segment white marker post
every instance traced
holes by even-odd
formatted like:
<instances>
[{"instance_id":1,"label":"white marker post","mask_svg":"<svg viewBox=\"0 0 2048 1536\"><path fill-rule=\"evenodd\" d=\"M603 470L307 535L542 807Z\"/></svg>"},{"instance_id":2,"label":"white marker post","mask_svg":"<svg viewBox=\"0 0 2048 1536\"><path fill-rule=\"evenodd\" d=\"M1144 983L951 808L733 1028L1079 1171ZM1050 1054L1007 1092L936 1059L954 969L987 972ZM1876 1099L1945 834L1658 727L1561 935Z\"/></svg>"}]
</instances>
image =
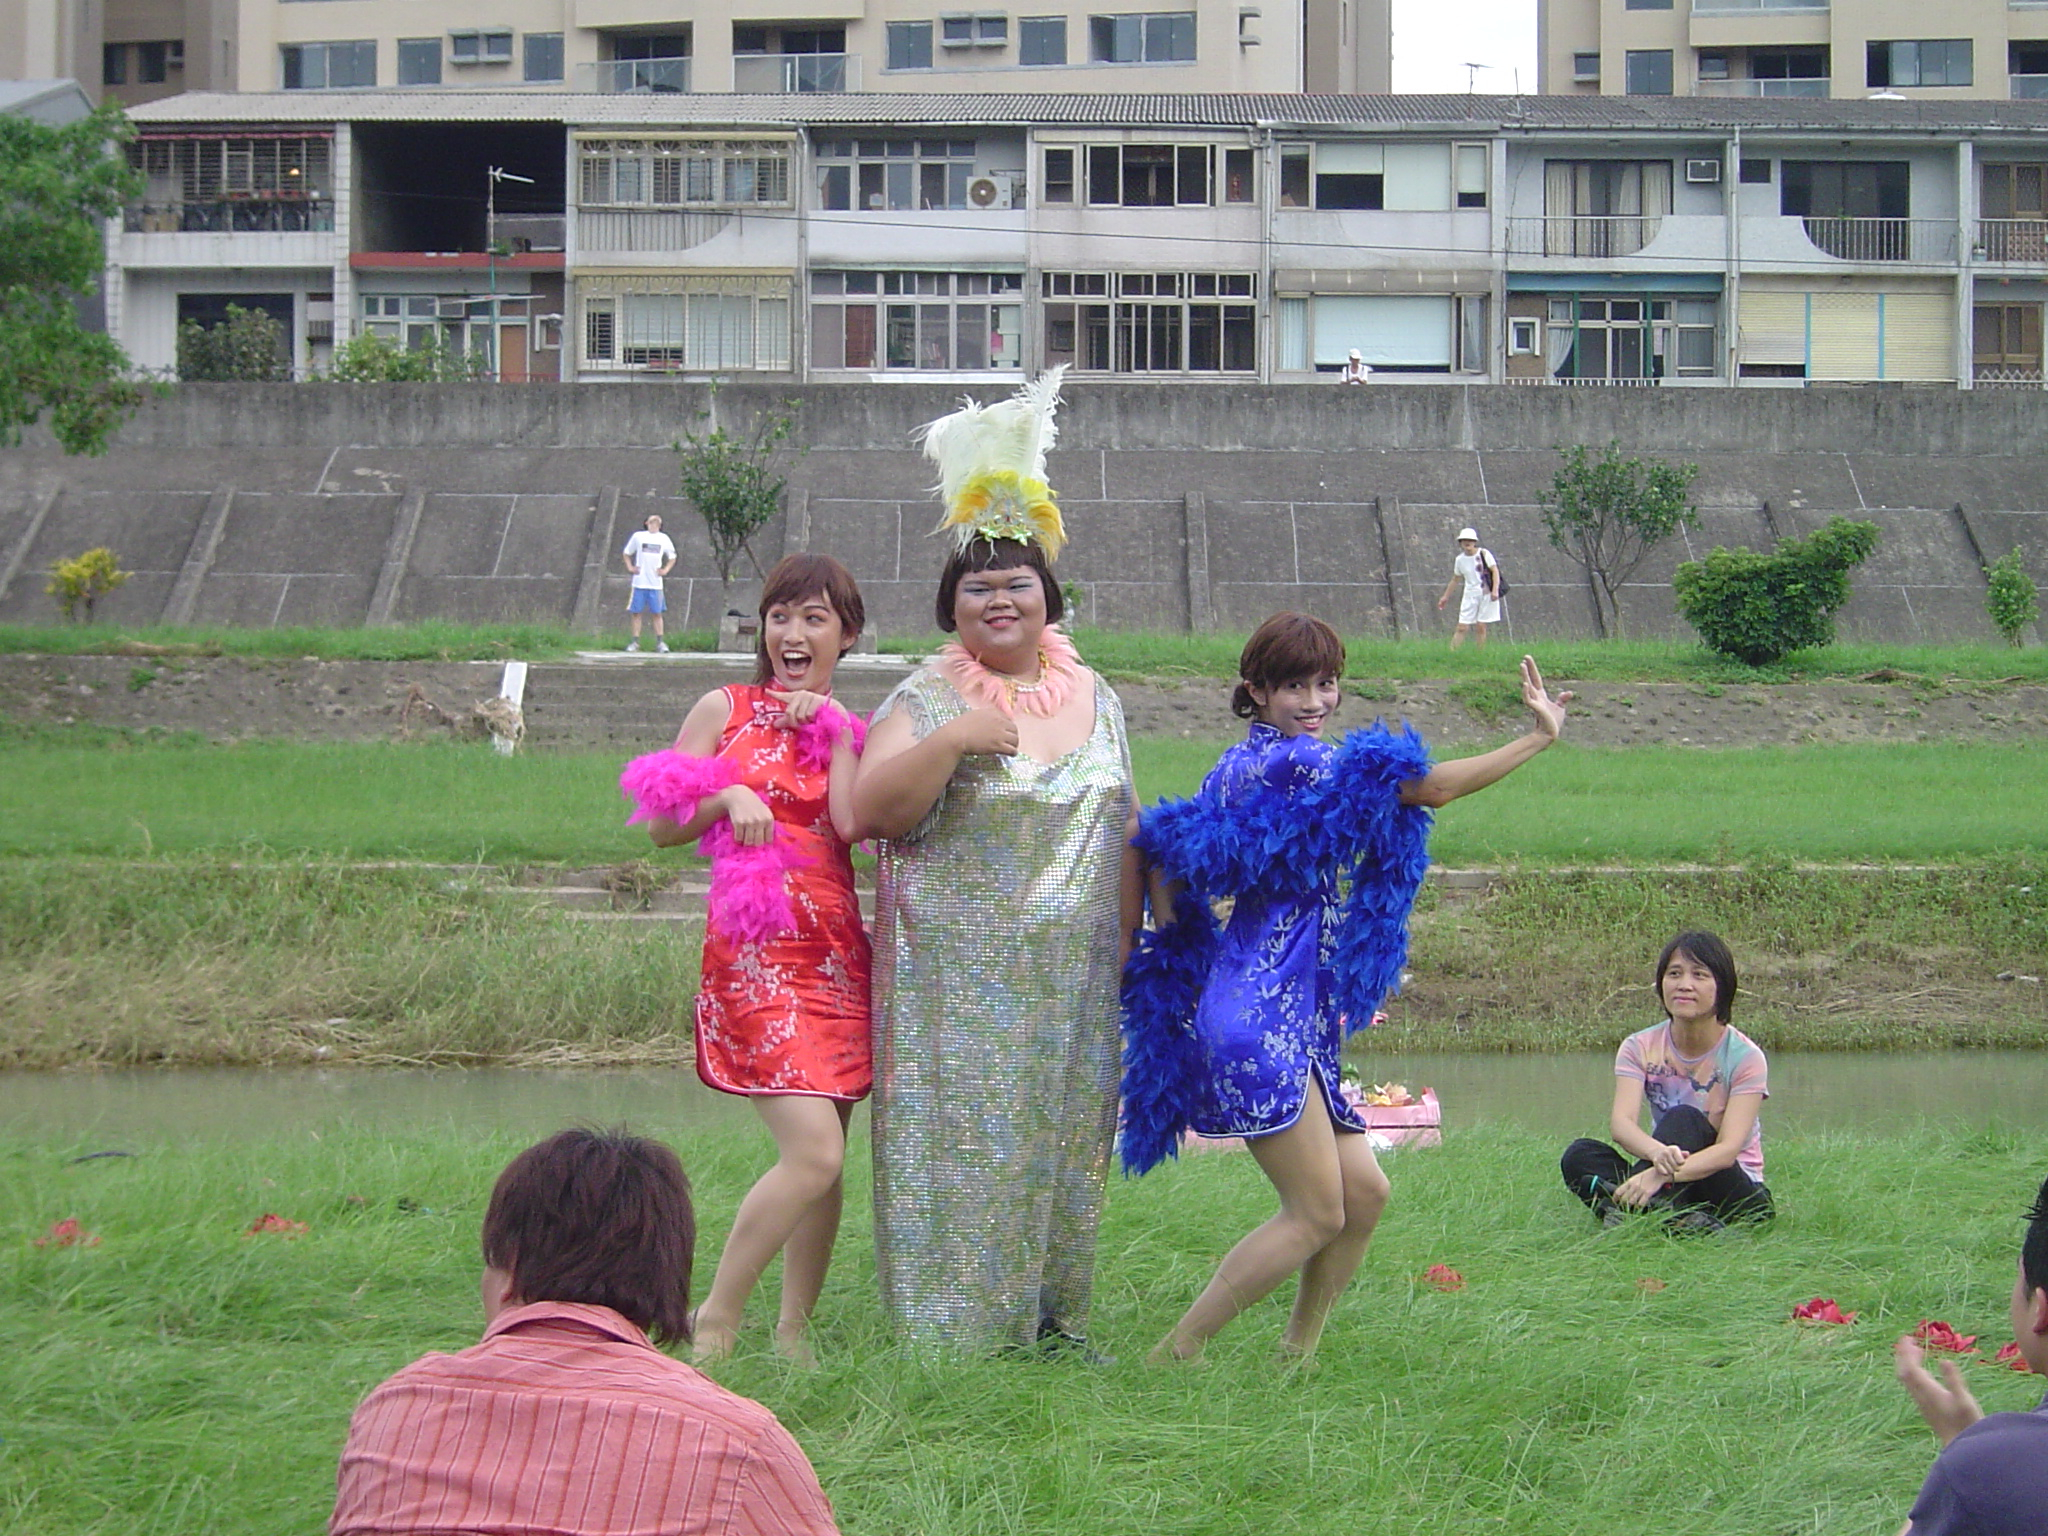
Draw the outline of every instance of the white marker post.
<instances>
[{"instance_id":1,"label":"white marker post","mask_svg":"<svg viewBox=\"0 0 2048 1536\"><path fill-rule=\"evenodd\" d=\"M504 667L499 697L509 703L516 712L523 714L523 696L528 674L528 663L521 661L507 661ZM517 740L513 735L494 733L492 738L495 749L500 756L511 756L516 750Z\"/></svg>"}]
</instances>

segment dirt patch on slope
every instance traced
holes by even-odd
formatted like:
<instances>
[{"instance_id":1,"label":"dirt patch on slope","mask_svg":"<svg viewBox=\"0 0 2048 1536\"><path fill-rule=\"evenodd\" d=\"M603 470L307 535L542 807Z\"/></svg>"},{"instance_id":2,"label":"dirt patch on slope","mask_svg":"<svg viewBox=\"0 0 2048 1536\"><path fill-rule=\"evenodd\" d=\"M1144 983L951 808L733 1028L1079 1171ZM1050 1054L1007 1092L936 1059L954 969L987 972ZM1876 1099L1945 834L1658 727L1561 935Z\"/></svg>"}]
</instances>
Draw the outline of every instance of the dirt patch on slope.
<instances>
[{"instance_id":1,"label":"dirt patch on slope","mask_svg":"<svg viewBox=\"0 0 2048 1536\"><path fill-rule=\"evenodd\" d=\"M445 729L498 691L501 667L495 662L387 662L178 657L0 655L0 716L37 727L84 725L202 735L209 739L378 740ZM1569 737L1592 746L1661 744L1718 747L1805 742L2048 738L2048 686L1895 682L1738 685L1577 683L1555 678L1552 685L1576 689ZM1378 715L1411 720L1438 747L1496 740L1518 729L1525 718L1507 682L1358 684L1348 689L1340 720L1356 724ZM1221 738L1242 730L1228 711L1228 689L1220 680L1153 681L1125 679L1115 683L1133 733ZM638 668L612 672L622 693L649 688L650 676ZM573 729L553 745L576 745Z\"/></svg>"}]
</instances>

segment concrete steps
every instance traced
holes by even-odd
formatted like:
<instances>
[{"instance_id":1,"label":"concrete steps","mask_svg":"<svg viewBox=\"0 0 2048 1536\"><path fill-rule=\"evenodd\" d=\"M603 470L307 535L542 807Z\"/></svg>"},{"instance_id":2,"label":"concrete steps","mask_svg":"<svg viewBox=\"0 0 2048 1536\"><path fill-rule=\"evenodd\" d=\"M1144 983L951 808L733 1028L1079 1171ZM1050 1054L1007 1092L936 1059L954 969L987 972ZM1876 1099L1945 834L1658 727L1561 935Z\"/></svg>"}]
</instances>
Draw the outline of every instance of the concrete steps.
<instances>
[{"instance_id":1,"label":"concrete steps","mask_svg":"<svg viewBox=\"0 0 2048 1536\"><path fill-rule=\"evenodd\" d=\"M523 710L528 745L556 749L614 749L626 753L651 751L672 741L688 709L704 693L723 685L752 682L755 659L749 654L658 653L586 652L573 663L536 663L529 668ZM856 654L843 660L835 675L835 696L852 709L867 715L918 663L913 658Z\"/></svg>"}]
</instances>

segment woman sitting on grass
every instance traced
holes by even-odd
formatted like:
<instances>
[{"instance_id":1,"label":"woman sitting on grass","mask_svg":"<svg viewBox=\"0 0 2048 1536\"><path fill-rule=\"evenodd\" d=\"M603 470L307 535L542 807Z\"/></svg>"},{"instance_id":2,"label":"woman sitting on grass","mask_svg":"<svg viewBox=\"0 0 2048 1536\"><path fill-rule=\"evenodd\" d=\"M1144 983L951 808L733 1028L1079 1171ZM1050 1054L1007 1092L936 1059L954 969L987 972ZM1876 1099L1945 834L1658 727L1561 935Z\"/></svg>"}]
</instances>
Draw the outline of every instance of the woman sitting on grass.
<instances>
[{"instance_id":1,"label":"woman sitting on grass","mask_svg":"<svg viewBox=\"0 0 2048 1536\"><path fill-rule=\"evenodd\" d=\"M778 1160L744 1197L710 1291L694 1318L695 1359L720 1359L734 1348L748 1296L778 1251L784 1258L776 1349L808 1364L807 1326L824 1280L839 1222L846 1127L853 1105L870 1092L870 947L855 892L848 845L855 839L851 790L865 728L828 696L835 667L865 623L862 599L850 573L827 555L792 555L779 562L764 582L755 684L714 689L691 707L672 749L629 764L621 783L658 846L674 846L700 838L714 864L695 1020L698 1076L714 1090L750 1096L777 1143Z\"/></svg>"},{"instance_id":2,"label":"woman sitting on grass","mask_svg":"<svg viewBox=\"0 0 2048 1536\"><path fill-rule=\"evenodd\" d=\"M1197 1358L1209 1338L1297 1271L1301 1278L1280 1351L1295 1358L1313 1355L1329 1311L1359 1265L1390 1192L1357 1109L1339 1091L1339 1057L1348 1027L1363 1027L1401 977L1408 915L1425 870L1429 811L1493 783L1556 741L1570 693L1550 697L1532 658L1523 657L1520 683L1536 727L1514 742L1482 755L1432 765L1420 737L1376 723L1332 745L1321 739L1338 704L1345 648L1326 623L1288 612L1266 621L1244 647L1232 711L1251 722L1246 740L1226 751L1192 800L1163 802L1144 815L1138 844L1163 880L1152 892L1159 928L1142 934L1125 973L1124 1165L1139 1174L1174 1152L1186 1128L1211 1137L1242 1136L1279 1197L1280 1211L1235 1244L1208 1285L1152 1353L1154 1363ZM1235 898L1227 929L1217 936L1208 901Z\"/></svg>"},{"instance_id":3,"label":"woman sitting on grass","mask_svg":"<svg viewBox=\"0 0 2048 1536\"><path fill-rule=\"evenodd\" d=\"M1668 1016L1665 1022L1629 1036L1617 1052L1610 1132L1620 1149L1587 1137L1571 1143L1560 1161L1566 1186L1589 1206L1604 1227L1620 1225L1631 1211L1661 1210L1673 1230L1718 1231L1730 1220L1767 1221L1775 1210L1764 1184L1759 1109L1768 1094L1766 1053L1729 1023L1737 987L1736 968L1726 944L1714 934L1689 930L1670 941L1659 960L1653 983ZM1648 1133L1639 1124L1646 1099L1655 1119Z\"/></svg>"}]
</instances>

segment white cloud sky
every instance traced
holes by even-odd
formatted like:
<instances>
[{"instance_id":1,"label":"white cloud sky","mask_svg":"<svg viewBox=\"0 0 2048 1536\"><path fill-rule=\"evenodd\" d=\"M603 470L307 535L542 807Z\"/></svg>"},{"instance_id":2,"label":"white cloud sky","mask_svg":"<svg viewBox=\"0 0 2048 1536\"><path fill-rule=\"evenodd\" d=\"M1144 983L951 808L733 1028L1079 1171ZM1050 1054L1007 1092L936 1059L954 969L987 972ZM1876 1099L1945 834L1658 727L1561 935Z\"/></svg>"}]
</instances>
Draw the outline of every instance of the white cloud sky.
<instances>
[{"instance_id":1,"label":"white cloud sky","mask_svg":"<svg viewBox=\"0 0 2048 1536\"><path fill-rule=\"evenodd\" d=\"M1517 89L1533 94L1537 87L1537 0L1393 0L1393 89L1401 93L1465 92L1469 87L1483 94L1511 94ZM1468 71L1468 63L1485 67Z\"/></svg>"}]
</instances>

